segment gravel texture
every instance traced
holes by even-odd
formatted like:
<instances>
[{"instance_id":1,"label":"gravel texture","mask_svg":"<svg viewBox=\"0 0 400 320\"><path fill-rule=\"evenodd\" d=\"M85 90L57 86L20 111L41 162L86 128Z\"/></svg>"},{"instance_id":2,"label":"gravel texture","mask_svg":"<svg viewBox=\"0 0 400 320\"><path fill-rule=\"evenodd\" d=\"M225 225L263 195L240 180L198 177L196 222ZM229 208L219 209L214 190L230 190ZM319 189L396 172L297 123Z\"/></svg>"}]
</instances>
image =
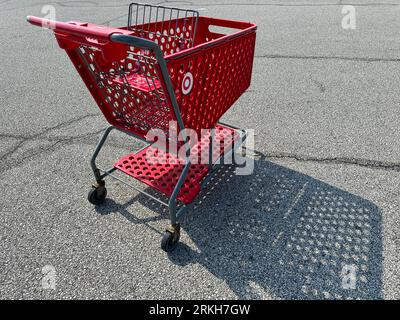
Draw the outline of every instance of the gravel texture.
<instances>
[{"instance_id":1,"label":"gravel texture","mask_svg":"<svg viewBox=\"0 0 400 320\"><path fill-rule=\"evenodd\" d=\"M356 30L342 30L341 1L329 0L260 0L173 2L173 6L200 9L202 15L252 21L259 24L252 85L222 120L255 131L255 169L251 176L237 176L230 167L213 180L218 184L202 193L193 212L183 219L181 241L176 251L168 255L159 248L162 233L168 223L168 213L148 199L115 181L108 181L108 198L104 207L95 208L87 202L86 197L92 180L89 159L100 134L107 124L63 51L59 49L51 33L29 25L25 20L25 15L42 15L43 0L0 1L1 84L0 153L1 205L0 210L0 299L195 299L400 299L400 196L400 136L399 125L400 39L400 4L354 0L357 16ZM128 1L85 1L51 2L60 21L76 20L124 26ZM109 164L140 144L120 134L114 134L99 160ZM56 276L55 290L42 288L43 266L52 266ZM354 268L356 283L345 282L347 268Z\"/></svg>"}]
</instances>

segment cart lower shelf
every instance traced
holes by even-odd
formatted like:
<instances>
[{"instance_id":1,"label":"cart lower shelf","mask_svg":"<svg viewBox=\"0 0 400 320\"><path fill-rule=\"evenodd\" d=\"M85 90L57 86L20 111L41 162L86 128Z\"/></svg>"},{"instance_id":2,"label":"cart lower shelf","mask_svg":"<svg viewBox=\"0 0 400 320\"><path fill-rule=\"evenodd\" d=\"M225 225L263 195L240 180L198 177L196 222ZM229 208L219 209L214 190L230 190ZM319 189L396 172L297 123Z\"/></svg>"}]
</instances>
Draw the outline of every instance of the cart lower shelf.
<instances>
[{"instance_id":1,"label":"cart lower shelf","mask_svg":"<svg viewBox=\"0 0 400 320\"><path fill-rule=\"evenodd\" d=\"M128 154L124 156L114 164L115 168L157 190L170 197L181 174L185 164L185 160L174 154L169 153L152 145L136 153ZM191 149L191 160L192 164L189 169L187 176L178 195L177 199L187 204L192 202L201 189L201 183L209 172L210 168L208 164L209 160L209 146L210 132L207 132ZM219 159L232 150L235 141L241 137L236 130L220 125L216 125L213 141L213 164Z\"/></svg>"}]
</instances>

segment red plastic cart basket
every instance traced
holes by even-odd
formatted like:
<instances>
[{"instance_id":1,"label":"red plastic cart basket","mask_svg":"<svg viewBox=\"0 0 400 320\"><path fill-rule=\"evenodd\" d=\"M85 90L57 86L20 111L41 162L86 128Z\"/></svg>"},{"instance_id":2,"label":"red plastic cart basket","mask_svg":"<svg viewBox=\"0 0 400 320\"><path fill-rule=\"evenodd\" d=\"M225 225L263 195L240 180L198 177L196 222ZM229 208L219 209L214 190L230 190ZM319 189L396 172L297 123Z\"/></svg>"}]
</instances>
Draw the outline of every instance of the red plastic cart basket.
<instances>
[{"instance_id":1,"label":"red plastic cart basket","mask_svg":"<svg viewBox=\"0 0 400 320\"><path fill-rule=\"evenodd\" d=\"M256 24L199 16L197 11L133 3L129 7L127 27L115 28L73 21L65 23L30 16L26 18L31 24L52 29L60 47L66 51L106 119L111 125L102 136L92 156L91 163L96 181L88 196L90 202L98 206L104 201L107 193L104 178L108 176L114 177L113 172L118 170L142 182L168 196L169 200L165 202L125 181L124 182L169 208L171 224L167 228L162 240L162 248L166 251L174 250L180 235L179 217L190 209L195 198L227 155L232 155L235 150L246 138L246 131L220 122L221 117L250 85L256 34ZM97 167L96 159L112 128L117 129L149 143L146 147L134 153L126 155L116 162L112 168L104 170ZM227 28L234 29L233 33L226 34L212 28ZM165 142L154 142L154 135L158 138L165 136ZM198 139L192 139L195 132Z\"/></svg>"}]
</instances>

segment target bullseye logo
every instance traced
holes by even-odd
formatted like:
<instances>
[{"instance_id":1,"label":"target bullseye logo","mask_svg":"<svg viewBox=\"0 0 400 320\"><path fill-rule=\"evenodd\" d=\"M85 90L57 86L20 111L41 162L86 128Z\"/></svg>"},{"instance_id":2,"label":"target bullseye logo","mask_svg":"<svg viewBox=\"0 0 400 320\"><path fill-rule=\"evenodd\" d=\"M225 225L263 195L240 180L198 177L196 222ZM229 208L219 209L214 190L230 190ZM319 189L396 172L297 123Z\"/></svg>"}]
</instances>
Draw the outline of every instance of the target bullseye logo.
<instances>
[{"instance_id":1,"label":"target bullseye logo","mask_svg":"<svg viewBox=\"0 0 400 320\"><path fill-rule=\"evenodd\" d=\"M192 89L193 85L193 77L192 73L188 72L184 75L182 83L182 91L184 95L186 95L190 93Z\"/></svg>"}]
</instances>

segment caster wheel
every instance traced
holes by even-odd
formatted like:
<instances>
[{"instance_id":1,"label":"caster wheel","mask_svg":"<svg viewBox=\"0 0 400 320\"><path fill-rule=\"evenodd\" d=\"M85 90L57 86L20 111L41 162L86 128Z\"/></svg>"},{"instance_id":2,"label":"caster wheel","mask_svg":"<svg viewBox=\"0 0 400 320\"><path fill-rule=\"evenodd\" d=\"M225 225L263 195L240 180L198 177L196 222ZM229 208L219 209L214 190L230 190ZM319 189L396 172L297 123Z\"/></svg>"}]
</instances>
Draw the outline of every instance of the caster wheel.
<instances>
[{"instance_id":1,"label":"caster wheel","mask_svg":"<svg viewBox=\"0 0 400 320\"><path fill-rule=\"evenodd\" d=\"M161 248L166 252L172 252L176 247L179 241L180 237L180 225L178 224L174 227L172 226L167 229L164 234L161 243Z\"/></svg>"},{"instance_id":2,"label":"caster wheel","mask_svg":"<svg viewBox=\"0 0 400 320\"><path fill-rule=\"evenodd\" d=\"M103 203L106 197L107 193L107 189L103 186L98 186L100 187L92 187L88 194L88 201L93 204L95 205L99 205Z\"/></svg>"}]
</instances>

